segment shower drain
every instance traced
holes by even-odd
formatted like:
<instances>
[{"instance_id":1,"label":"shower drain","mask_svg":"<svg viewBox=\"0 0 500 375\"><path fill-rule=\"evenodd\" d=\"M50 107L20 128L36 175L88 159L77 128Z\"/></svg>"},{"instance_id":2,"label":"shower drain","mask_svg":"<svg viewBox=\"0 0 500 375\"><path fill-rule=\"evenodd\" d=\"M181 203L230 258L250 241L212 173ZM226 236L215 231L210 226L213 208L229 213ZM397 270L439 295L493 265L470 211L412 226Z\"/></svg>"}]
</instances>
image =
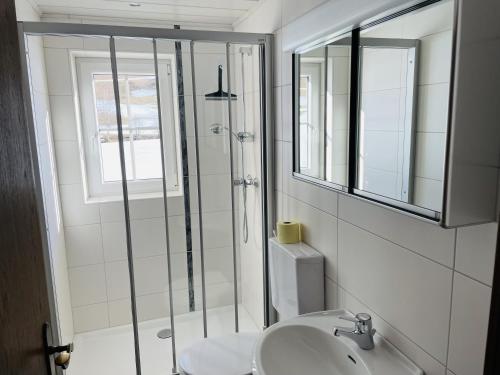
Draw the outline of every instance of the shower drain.
<instances>
[{"instance_id":1,"label":"shower drain","mask_svg":"<svg viewBox=\"0 0 500 375\"><path fill-rule=\"evenodd\" d=\"M166 328L161 330L157 333L157 337L160 339L166 339L171 337L172 336L171 329Z\"/></svg>"}]
</instances>

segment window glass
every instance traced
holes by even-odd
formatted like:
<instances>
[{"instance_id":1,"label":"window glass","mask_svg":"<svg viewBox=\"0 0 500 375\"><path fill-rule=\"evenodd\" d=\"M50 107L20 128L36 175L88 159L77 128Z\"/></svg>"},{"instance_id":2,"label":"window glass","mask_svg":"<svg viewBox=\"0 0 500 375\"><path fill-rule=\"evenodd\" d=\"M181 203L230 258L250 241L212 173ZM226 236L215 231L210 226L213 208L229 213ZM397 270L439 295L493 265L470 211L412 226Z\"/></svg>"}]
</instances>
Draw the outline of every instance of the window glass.
<instances>
[{"instance_id":1,"label":"window glass","mask_svg":"<svg viewBox=\"0 0 500 375\"><path fill-rule=\"evenodd\" d=\"M121 109L124 141L127 181L157 179L162 178L161 167L161 153L156 91L156 81L154 75L130 75L120 74L119 78ZM118 150L118 131L116 121L113 85L112 77L107 74L94 74L93 79L99 141L102 181L103 183L121 181L120 161Z\"/></svg>"}]
</instances>

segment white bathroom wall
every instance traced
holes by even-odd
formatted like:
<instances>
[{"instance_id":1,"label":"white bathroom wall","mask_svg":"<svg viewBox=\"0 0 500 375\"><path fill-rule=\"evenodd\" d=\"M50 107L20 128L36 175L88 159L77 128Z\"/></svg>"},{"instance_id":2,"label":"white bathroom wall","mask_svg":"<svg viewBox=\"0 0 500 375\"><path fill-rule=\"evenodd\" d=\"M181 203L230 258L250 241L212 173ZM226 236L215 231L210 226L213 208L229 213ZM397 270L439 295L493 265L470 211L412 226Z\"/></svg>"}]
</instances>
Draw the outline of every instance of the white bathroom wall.
<instances>
[{"instance_id":1,"label":"white bathroom wall","mask_svg":"<svg viewBox=\"0 0 500 375\"><path fill-rule=\"evenodd\" d=\"M84 200L74 104L74 90L70 70L70 50L108 50L108 42L104 40L69 37L44 37L44 41L55 146L55 152L62 206L62 220L67 243L68 265L75 333L130 323L130 303L123 206L122 202L110 202L85 204ZM225 63L225 45L195 45L195 55L198 102L198 118L200 122L200 159L205 249L205 266L207 286L207 308L233 304L232 246L228 134L214 135L208 132L208 127L217 121L227 125L227 118L219 118L223 110L220 102L205 102L203 95L217 89L217 66ZM140 321L164 317L169 314L166 254L165 220L162 199L130 200L130 207L138 313ZM172 269L175 313L188 312L188 290L183 197L168 198L170 236L172 255ZM190 181L191 195L193 246L196 308L201 309L201 291L196 184L196 165L194 157L194 137L192 113L192 94L188 45L184 43L183 51ZM118 40L116 50L123 52L151 52L152 46L143 41ZM173 44L159 42L159 52L173 53Z\"/></svg>"},{"instance_id":2,"label":"white bathroom wall","mask_svg":"<svg viewBox=\"0 0 500 375\"><path fill-rule=\"evenodd\" d=\"M53 156L54 143L51 128L51 118L48 95L43 44L41 37L29 36L26 40L26 49L32 108L38 157L41 187L45 209L45 219L51 265L52 278L59 326L59 333L61 342L71 342L73 338L73 326L68 276L65 241L61 218L61 210L59 202L59 190L57 184L57 173ZM39 21L38 14L28 1L16 1L16 9L18 20L27 21Z\"/></svg>"},{"instance_id":3,"label":"white bathroom wall","mask_svg":"<svg viewBox=\"0 0 500 375\"><path fill-rule=\"evenodd\" d=\"M366 311L372 314L377 330L425 371L426 375L481 375L484 358L496 240L497 223L448 230L371 204L293 179L291 174L292 146L292 100L291 51L282 50L283 38L287 39L289 20L302 25L308 18L307 14L319 14L323 7L335 10L336 1L293 1L267 0L249 17L234 26L237 31L274 32L276 39L274 86L276 109L275 134L275 173L277 212L277 219L296 219L303 222L303 240L325 255L325 283L327 308L345 307L355 312ZM357 8L366 1L351 1L349 7ZM307 39L308 28L306 23L302 30L303 38ZM294 25L293 33L298 32Z\"/></svg>"}]
</instances>

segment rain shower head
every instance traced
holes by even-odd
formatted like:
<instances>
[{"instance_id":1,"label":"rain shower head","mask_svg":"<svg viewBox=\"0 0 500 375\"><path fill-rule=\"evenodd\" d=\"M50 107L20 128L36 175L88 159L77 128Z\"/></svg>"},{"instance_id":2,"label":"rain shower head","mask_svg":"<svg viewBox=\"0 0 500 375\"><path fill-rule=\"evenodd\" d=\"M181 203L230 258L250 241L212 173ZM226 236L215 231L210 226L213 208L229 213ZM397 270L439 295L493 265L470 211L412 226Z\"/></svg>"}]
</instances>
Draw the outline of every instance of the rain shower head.
<instances>
[{"instance_id":1,"label":"rain shower head","mask_svg":"<svg viewBox=\"0 0 500 375\"><path fill-rule=\"evenodd\" d=\"M215 101L219 101L228 100L229 96L229 94L222 89L222 78L223 70L222 65L218 65L218 89L216 92L210 93L205 95L205 99L208 100ZM231 94L231 100L235 100L237 99L237 95Z\"/></svg>"}]
</instances>

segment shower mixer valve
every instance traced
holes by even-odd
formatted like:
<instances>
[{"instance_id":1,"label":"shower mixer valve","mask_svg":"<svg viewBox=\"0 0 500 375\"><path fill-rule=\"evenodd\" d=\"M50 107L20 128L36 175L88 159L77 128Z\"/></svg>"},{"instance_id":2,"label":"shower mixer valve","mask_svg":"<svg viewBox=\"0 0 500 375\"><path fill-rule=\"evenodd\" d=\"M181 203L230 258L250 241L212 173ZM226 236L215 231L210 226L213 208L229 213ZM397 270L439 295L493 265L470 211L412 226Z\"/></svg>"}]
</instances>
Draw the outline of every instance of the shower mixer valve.
<instances>
[{"instance_id":1,"label":"shower mixer valve","mask_svg":"<svg viewBox=\"0 0 500 375\"><path fill-rule=\"evenodd\" d=\"M247 175L247 177L245 178L241 177L237 179L234 180L233 183L234 186L242 186L246 187L251 186L258 186L258 182L257 178L252 177L251 175Z\"/></svg>"}]
</instances>

